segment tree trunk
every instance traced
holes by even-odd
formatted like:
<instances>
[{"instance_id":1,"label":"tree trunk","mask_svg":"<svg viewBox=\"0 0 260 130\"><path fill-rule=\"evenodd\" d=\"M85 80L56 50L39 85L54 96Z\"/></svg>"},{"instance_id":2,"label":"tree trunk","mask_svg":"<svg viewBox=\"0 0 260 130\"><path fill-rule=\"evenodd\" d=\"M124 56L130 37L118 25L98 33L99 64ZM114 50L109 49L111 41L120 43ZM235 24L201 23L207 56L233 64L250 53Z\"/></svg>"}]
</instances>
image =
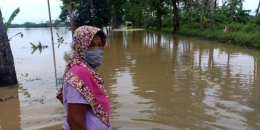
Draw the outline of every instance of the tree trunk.
<instances>
[{"instance_id":1,"label":"tree trunk","mask_svg":"<svg viewBox=\"0 0 260 130\"><path fill-rule=\"evenodd\" d=\"M92 17L93 26L95 26L95 18L94 14L96 14L94 12L95 8L94 10L94 5L92 0L89 0L91 7L90 11L91 9L91 19Z\"/></svg>"},{"instance_id":2,"label":"tree trunk","mask_svg":"<svg viewBox=\"0 0 260 130\"><path fill-rule=\"evenodd\" d=\"M259 11L260 5L260 0L259 1L259 2L258 6L256 10L256 15L254 16L257 16Z\"/></svg>"},{"instance_id":3,"label":"tree trunk","mask_svg":"<svg viewBox=\"0 0 260 130\"><path fill-rule=\"evenodd\" d=\"M162 5L162 0L157 0L159 1L153 1L154 6L157 7L156 13L157 15L157 29L158 31L161 27L161 20L162 12L162 8L161 3Z\"/></svg>"},{"instance_id":4,"label":"tree trunk","mask_svg":"<svg viewBox=\"0 0 260 130\"><path fill-rule=\"evenodd\" d=\"M114 20L116 16L115 13L114 5L112 5L111 15L112 14L110 25L111 23L111 28L114 29L115 28L114 21L116 20Z\"/></svg>"},{"instance_id":5,"label":"tree trunk","mask_svg":"<svg viewBox=\"0 0 260 130\"><path fill-rule=\"evenodd\" d=\"M73 36L75 29L76 31L76 24L72 13L73 9L71 1L67 4L67 7L70 21L70 23L72 34Z\"/></svg>"},{"instance_id":6,"label":"tree trunk","mask_svg":"<svg viewBox=\"0 0 260 130\"><path fill-rule=\"evenodd\" d=\"M201 14L200 23L200 29L204 29L204 14L205 10L204 12L205 6L205 0L202 0Z\"/></svg>"},{"instance_id":7,"label":"tree trunk","mask_svg":"<svg viewBox=\"0 0 260 130\"><path fill-rule=\"evenodd\" d=\"M173 32L174 33L179 30L179 19L178 12L177 1L176 0L172 0L173 7L174 21L173 19L174 24L173 22L174 29Z\"/></svg>"},{"instance_id":8,"label":"tree trunk","mask_svg":"<svg viewBox=\"0 0 260 130\"><path fill-rule=\"evenodd\" d=\"M192 5L193 7L192 2L194 1L190 0L189 1L189 17L190 15L189 20L189 25L191 29L192 27Z\"/></svg>"},{"instance_id":9,"label":"tree trunk","mask_svg":"<svg viewBox=\"0 0 260 130\"><path fill-rule=\"evenodd\" d=\"M115 15L112 19L112 23L111 21L112 25L112 29L116 28L117 26L117 17Z\"/></svg>"},{"instance_id":10,"label":"tree trunk","mask_svg":"<svg viewBox=\"0 0 260 130\"><path fill-rule=\"evenodd\" d=\"M210 5L211 19L211 29L213 30L215 27L215 1L213 0L211 0Z\"/></svg>"},{"instance_id":11,"label":"tree trunk","mask_svg":"<svg viewBox=\"0 0 260 130\"><path fill-rule=\"evenodd\" d=\"M152 18L153 15L151 11L150 14L147 10L147 15L146 20L147 24L146 22L146 29L147 29L152 25L152 21L154 20L152 20L153 16Z\"/></svg>"},{"instance_id":12,"label":"tree trunk","mask_svg":"<svg viewBox=\"0 0 260 130\"><path fill-rule=\"evenodd\" d=\"M157 11L157 29L158 31L161 27L161 12L159 8Z\"/></svg>"},{"instance_id":13,"label":"tree trunk","mask_svg":"<svg viewBox=\"0 0 260 130\"><path fill-rule=\"evenodd\" d=\"M231 2L231 21L234 22L234 12L235 0L231 0L232 4Z\"/></svg>"},{"instance_id":14,"label":"tree trunk","mask_svg":"<svg viewBox=\"0 0 260 130\"><path fill-rule=\"evenodd\" d=\"M219 0L214 0L215 2L214 12L216 12L218 1Z\"/></svg>"},{"instance_id":15,"label":"tree trunk","mask_svg":"<svg viewBox=\"0 0 260 130\"><path fill-rule=\"evenodd\" d=\"M18 83L17 79L16 74L14 63L14 61L10 45L8 38L7 33L5 30L3 21L3 17L0 9L0 87L2 86L6 86L13 85Z\"/></svg>"}]
</instances>

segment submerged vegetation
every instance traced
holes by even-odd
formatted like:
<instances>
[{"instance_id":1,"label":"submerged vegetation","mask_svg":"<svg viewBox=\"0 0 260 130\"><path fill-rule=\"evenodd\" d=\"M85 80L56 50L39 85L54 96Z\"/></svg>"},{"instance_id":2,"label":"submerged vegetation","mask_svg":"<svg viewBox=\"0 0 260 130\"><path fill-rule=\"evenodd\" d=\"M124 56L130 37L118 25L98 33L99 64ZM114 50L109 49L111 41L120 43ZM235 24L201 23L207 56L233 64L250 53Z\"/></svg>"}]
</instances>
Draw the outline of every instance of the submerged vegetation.
<instances>
[{"instance_id":1,"label":"submerged vegetation","mask_svg":"<svg viewBox=\"0 0 260 130\"><path fill-rule=\"evenodd\" d=\"M17 36L20 35L22 39L23 35L22 32L20 32L12 36L8 39L10 41L12 38Z\"/></svg>"},{"instance_id":2,"label":"submerged vegetation","mask_svg":"<svg viewBox=\"0 0 260 130\"><path fill-rule=\"evenodd\" d=\"M57 37L58 47L58 49L63 42L64 42L64 38L58 35L60 34L56 33Z\"/></svg>"},{"instance_id":3,"label":"submerged vegetation","mask_svg":"<svg viewBox=\"0 0 260 130\"><path fill-rule=\"evenodd\" d=\"M36 45L31 42L29 43L32 45L33 51L32 50L31 54L35 54L33 53L37 50L39 50L39 51L41 55L42 49L49 47L46 45L45 46L40 43L42 42L38 42L38 45Z\"/></svg>"}]
</instances>

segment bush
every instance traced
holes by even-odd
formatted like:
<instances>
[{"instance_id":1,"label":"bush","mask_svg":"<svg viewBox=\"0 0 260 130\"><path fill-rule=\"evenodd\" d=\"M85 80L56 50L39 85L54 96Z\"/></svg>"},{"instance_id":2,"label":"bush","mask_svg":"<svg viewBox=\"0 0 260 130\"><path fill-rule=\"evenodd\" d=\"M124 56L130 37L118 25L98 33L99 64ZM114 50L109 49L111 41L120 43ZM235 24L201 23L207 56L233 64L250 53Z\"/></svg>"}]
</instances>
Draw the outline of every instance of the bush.
<instances>
[{"instance_id":1,"label":"bush","mask_svg":"<svg viewBox=\"0 0 260 130\"><path fill-rule=\"evenodd\" d=\"M165 33L172 33L173 31L173 27L169 27L165 28L161 28L160 31L160 32Z\"/></svg>"},{"instance_id":2,"label":"bush","mask_svg":"<svg viewBox=\"0 0 260 130\"><path fill-rule=\"evenodd\" d=\"M247 33L253 32L254 33L255 32L257 27L256 26L255 24L248 24L244 26L242 30L243 31Z\"/></svg>"},{"instance_id":3,"label":"bush","mask_svg":"<svg viewBox=\"0 0 260 130\"><path fill-rule=\"evenodd\" d=\"M234 28L236 32L237 31L240 31L243 27L243 25L239 23L230 23L232 24L228 24L228 26Z\"/></svg>"},{"instance_id":4,"label":"bush","mask_svg":"<svg viewBox=\"0 0 260 130\"><path fill-rule=\"evenodd\" d=\"M251 43L252 41L253 46L259 48L260 46L260 41L259 37L260 33L254 33L256 34L252 34L250 40Z\"/></svg>"},{"instance_id":5,"label":"bush","mask_svg":"<svg viewBox=\"0 0 260 130\"><path fill-rule=\"evenodd\" d=\"M255 20L256 25L260 26L260 16L257 16Z\"/></svg>"},{"instance_id":6,"label":"bush","mask_svg":"<svg viewBox=\"0 0 260 130\"><path fill-rule=\"evenodd\" d=\"M240 46L246 46L252 48L260 49L260 37L259 39L260 33L260 26L259 26L254 23L246 24L247 25L237 23L233 23L226 25L221 24L217 24L216 28L213 30L209 29L211 28L206 28L202 30L199 28L199 24L194 22L192 26L188 24L182 24L177 32L177 34L187 36L196 37L200 39L210 40L222 42L222 43L233 44ZM235 29L235 31L230 33L224 33L223 34L221 26L222 28L224 26L228 26ZM173 27L164 27L159 30L160 32L165 33L169 33L169 34L173 32ZM149 28L149 30L158 31L156 28Z\"/></svg>"}]
</instances>

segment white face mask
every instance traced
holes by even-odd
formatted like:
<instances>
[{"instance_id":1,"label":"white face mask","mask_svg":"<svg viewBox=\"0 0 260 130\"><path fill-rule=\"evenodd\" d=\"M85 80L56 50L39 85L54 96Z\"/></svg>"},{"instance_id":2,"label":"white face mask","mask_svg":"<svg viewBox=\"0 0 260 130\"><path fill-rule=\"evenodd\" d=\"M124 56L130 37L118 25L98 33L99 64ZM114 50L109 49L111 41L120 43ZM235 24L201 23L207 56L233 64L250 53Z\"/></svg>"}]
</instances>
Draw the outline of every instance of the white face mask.
<instances>
[{"instance_id":1,"label":"white face mask","mask_svg":"<svg viewBox=\"0 0 260 130\"><path fill-rule=\"evenodd\" d=\"M90 67L95 68L100 66L102 62L103 56L103 50L101 49L92 49L90 50L84 50L84 57L85 61Z\"/></svg>"}]
</instances>

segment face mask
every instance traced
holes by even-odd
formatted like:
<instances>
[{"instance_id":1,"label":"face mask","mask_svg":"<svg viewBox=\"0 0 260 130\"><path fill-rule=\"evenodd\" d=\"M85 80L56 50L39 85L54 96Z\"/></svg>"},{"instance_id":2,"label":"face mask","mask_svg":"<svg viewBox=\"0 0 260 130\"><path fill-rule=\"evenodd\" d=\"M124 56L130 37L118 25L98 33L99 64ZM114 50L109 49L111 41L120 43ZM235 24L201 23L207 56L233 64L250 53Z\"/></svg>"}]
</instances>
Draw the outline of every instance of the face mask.
<instances>
[{"instance_id":1,"label":"face mask","mask_svg":"<svg viewBox=\"0 0 260 130\"><path fill-rule=\"evenodd\" d=\"M84 58L88 65L93 68L99 67L101 65L103 56L103 50L99 49L93 49L89 50L84 50Z\"/></svg>"}]
</instances>

